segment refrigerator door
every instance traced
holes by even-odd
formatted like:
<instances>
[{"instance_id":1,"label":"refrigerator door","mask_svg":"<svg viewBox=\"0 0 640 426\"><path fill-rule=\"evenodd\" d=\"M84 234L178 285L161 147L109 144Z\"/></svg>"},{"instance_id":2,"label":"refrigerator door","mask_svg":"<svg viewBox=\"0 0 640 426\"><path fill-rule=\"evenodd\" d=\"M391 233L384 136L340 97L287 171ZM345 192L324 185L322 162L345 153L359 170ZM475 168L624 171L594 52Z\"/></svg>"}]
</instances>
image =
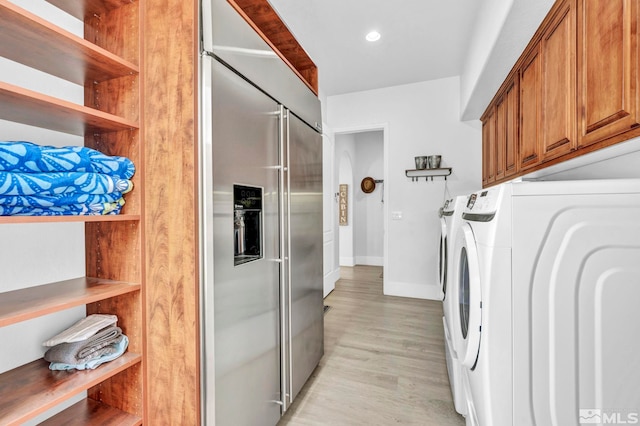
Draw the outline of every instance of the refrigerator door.
<instances>
[{"instance_id":1,"label":"refrigerator door","mask_svg":"<svg viewBox=\"0 0 640 426\"><path fill-rule=\"evenodd\" d=\"M219 426L273 426L278 422L281 412L279 279L280 275L279 212L278 185L279 107L273 100L218 61L212 59L212 116L202 120L211 119L213 176L212 182L213 212L213 272L215 379L215 424ZM260 257L244 263L238 263L236 258L238 233L237 212L234 216L234 188L249 188L262 196L260 222Z\"/></svg>"},{"instance_id":2,"label":"refrigerator door","mask_svg":"<svg viewBox=\"0 0 640 426\"><path fill-rule=\"evenodd\" d=\"M288 116L288 150L288 204L289 274L287 286L289 290L288 330L289 342L290 376L288 390L291 402L299 392L319 362L324 352L323 301L323 248L322 141L321 135L289 111Z\"/></svg>"}]
</instances>

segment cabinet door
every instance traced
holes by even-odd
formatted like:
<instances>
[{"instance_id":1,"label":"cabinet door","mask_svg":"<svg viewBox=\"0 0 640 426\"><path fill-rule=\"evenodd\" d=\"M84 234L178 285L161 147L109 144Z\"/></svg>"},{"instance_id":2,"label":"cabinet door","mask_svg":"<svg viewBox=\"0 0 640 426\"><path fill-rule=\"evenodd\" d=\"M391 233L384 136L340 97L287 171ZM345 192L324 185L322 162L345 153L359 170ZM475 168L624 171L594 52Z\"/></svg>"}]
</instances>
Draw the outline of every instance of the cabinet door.
<instances>
[{"instance_id":1,"label":"cabinet door","mask_svg":"<svg viewBox=\"0 0 640 426\"><path fill-rule=\"evenodd\" d=\"M519 134L518 130L519 116L518 89L518 75L516 74L511 83L507 88L504 96L505 112L506 116L504 120L505 122L505 135L504 158L505 163L504 167L505 173L505 178L515 175L518 171L518 150Z\"/></svg>"},{"instance_id":2,"label":"cabinet door","mask_svg":"<svg viewBox=\"0 0 640 426\"><path fill-rule=\"evenodd\" d=\"M519 159L520 170L524 170L540 163L540 150L538 130L541 123L541 99L540 78L541 70L539 50L539 44L533 50L521 68L520 87L520 117L521 121L520 130Z\"/></svg>"},{"instance_id":3,"label":"cabinet door","mask_svg":"<svg viewBox=\"0 0 640 426\"><path fill-rule=\"evenodd\" d=\"M493 106L483 120L483 145L482 149L483 153L482 165L483 177L483 186L486 186L494 182L496 178L495 174L496 166L495 160L496 144L496 134L495 127L496 117Z\"/></svg>"},{"instance_id":4,"label":"cabinet door","mask_svg":"<svg viewBox=\"0 0 640 426\"><path fill-rule=\"evenodd\" d=\"M640 121L638 110L638 28L638 2L634 0L610 0L604 1L578 0L578 58L579 80L579 147L587 146L617 135L637 126Z\"/></svg>"},{"instance_id":5,"label":"cabinet door","mask_svg":"<svg viewBox=\"0 0 640 426\"><path fill-rule=\"evenodd\" d=\"M575 0L569 0L560 6L555 17L550 23L543 35L540 43L541 61L542 116L541 139L543 161L554 158L572 151L576 149L575 126L575 94L576 70L575 59L576 43L575 39L576 15Z\"/></svg>"},{"instance_id":6,"label":"cabinet door","mask_svg":"<svg viewBox=\"0 0 640 426\"><path fill-rule=\"evenodd\" d=\"M506 152L507 124L507 104L503 95L498 101L495 108L495 127L496 125L495 134L495 172L496 180L501 180L505 178L505 167L506 163L505 156Z\"/></svg>"}]
</instances>

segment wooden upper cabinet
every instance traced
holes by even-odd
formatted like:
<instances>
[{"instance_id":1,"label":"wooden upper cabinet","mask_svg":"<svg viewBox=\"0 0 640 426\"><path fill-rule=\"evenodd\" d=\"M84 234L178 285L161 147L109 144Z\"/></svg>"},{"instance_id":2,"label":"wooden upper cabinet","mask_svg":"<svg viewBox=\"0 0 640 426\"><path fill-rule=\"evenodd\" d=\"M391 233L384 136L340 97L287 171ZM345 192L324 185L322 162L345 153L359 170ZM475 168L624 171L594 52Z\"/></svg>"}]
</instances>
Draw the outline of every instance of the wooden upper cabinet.
<instances>
[{"instance_id":1,"label":"wooden upper cabinet","mask_svg":"<svg viewBox=\"0 0 640 426\"><path fill-rule=\"evenodd\" d=\"M569 0L562 3L543 34L540 42L541 74L541 139L542 161L563 155L576 149L576 111L575 107L576 79L576 13L575 0Z\"/></svg>"},{"instance_id":2,"label":"wooden upper cabinet","mask_svg":"<svg viewBox=\"0 0 640 426\"><path fill-rule=\"evenodd\" d=\"M496 180L503 180L512 176L518 171L518 161L517 157L519 136L518 133L519 111L518 98L518 83L517 74L509 82L504 92L497 101L496 110Z\"/></svg>"},{"instance_id":3,"label":"wooden upper cabinet","mask_svg":"<svg viewBox=\"0 0 640 426\"><path fill-rule=\"evenodd\" d=\"M536 165L541 161L539 137L538 133L541 126L541 90L540 86L541 80L541 70L540 49L538 44L524 62L521 69L520 80L520 120L519 155L519 166L521 170L527 169Z\"/></svg>"},{"instance_id":4,"label":"wooden upper cabinet","mask_svg":"<svg viewBox=\"0 0 640 426\"><path fill-rule=\"evenodd\" d=\"M482 166L483 187L496 181L496 115L492 107L482 118L483 125Z\"/></svg>"},{"instance_id":5,"label":"wooden upper cabinet","mask_svg":"<svg viewBox=\"0 0 640 426\"><path fill-rule=\"evenodd\" d=\"M506 115L505 122L506 126L505 135L505 146L504 150L505 164L505 177L510 177L516 174L519 170L518 166L519 124L519 75L517 74L508 86L505 93Z\"/></svg>"},{"instance_id":6,"label":"wooden upper cabinet","mask_svg":"<svg viewBox=\"0 0 640 426\"><path fill-rule=\"evenodd\" d=\"M610 0L604 1L578 0L578 54L579 88L578 94L579 110L579 146L584 147L623 133L637 126L640 121L638 93L640 89L638 78L638 0Z\"/></svg>"}]
</instances>

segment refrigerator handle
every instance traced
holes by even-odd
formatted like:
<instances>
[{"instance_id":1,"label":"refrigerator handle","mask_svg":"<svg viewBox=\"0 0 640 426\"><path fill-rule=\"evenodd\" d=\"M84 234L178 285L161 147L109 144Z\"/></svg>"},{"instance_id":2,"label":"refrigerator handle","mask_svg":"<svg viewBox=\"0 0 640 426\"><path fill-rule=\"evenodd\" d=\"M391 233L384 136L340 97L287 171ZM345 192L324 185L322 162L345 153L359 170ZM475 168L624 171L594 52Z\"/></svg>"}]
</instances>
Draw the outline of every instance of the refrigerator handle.
<instances>
[{"instance_id":1,"label":"refrigerator handle","mask_svg":"<svg viewBox=\"0 0 640 426\"><path fill-rule=\"evenodd\" d=\"M287 259L285 227L286 223L285 218L285 170L284 143L285 121L285 114L284 107L281 105L278 112L279 124L279 168L278 166L279 178L279 219L280 233L279 231L280 259L280 331L281 387L281 399L282 413L284 414L288 408L288 398L289 394L288 385L288 368L287 347L288 345L286 321L287 317L286 300L287 278Z\"/></svg>"},{"instance_id":2,"label":"refrigerator handle","mask_svg":"<svg viewBox=\"0 0 640 426\"><path fill-rule=\"evenodd\" d=\"M293 308L292 301L292 273L290 257L291 241L291 201L290 156L290 129L288 116L289 112L287 109L284 109L285 119L285 131L286 161L285 165L286 175L286 197L287 201L286 210L286 217L287 255L286 259L287 271L287 291L288 301L287 305L288 319L287 317L288 332L287 336L288 340L288 363L289 369L288 373L289 385L288 392L289 402L291 405L293 398L293 358L293 353L292 345L293 341L292 328L292 312Z\"/></svg>"}]
</instances>

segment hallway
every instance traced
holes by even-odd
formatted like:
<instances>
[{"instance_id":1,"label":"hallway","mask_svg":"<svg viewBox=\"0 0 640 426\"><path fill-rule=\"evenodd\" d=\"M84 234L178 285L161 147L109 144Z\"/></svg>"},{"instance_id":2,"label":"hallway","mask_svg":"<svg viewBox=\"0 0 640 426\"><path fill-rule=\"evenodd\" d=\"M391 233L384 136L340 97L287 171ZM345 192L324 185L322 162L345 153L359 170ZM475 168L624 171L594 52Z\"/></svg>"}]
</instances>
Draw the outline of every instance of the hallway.
<instances>
[{"instance_id":1,"label":"hallway","mask_svg":"<svg viewBox=\"0 0 640 426\"><path fill-rule=\"evenodd\" d=\"M456 413L453 407L446 369L442 323L442 306L440 302L387 296L382 295L382 268L375 266L357 266L341 268L341 278L336 284L336 288L324 301L330 308L325 314L325 355L293 405L279 423L278 426L346 426L361 425L384 426L395 424L427 426L463 426L465 420Z\"/></svg>"}]
</instances>

